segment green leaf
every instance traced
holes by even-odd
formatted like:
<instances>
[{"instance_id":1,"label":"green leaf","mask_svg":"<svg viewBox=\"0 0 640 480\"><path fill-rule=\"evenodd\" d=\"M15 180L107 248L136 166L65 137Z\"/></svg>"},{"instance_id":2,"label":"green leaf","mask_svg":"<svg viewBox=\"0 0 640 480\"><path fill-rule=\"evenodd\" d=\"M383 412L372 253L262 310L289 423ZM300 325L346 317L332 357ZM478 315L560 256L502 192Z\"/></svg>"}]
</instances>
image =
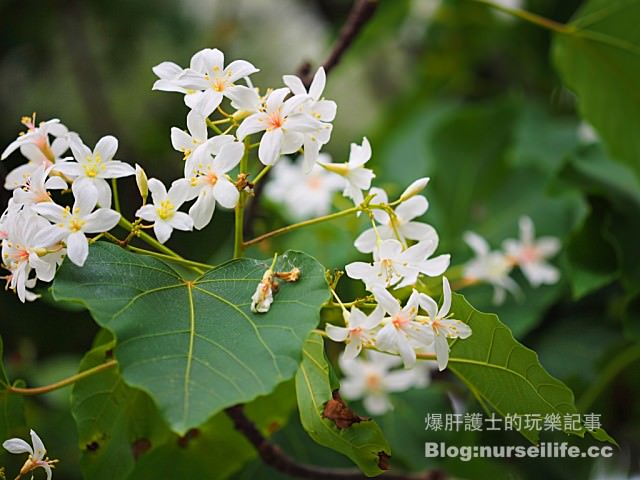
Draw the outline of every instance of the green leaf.
<instances>
[{"instance_id":1,"label":"green leaf","mask_svg":"<svg viewBox=\"0 0 640 480\"><path fill-rule=\"evenodd\" d=\"M540 364L536 353L516 341L508 327L501 323L496 315L478 312L461 295L453 294L451 310L455 316L470 325L473 334L465 340L457 340L452 343L448 368L466 384L475 395L479 402L502 416L509 414L538 414L543 417L547 414L577 414L573 392L560 381L549 374ZM523 424L519 432L534 444L539 441L539 431L525 429ZM596 438L604 436L612 441L603 430L591 433ZM567 433L584 436L585 429L575 431L563 430Z\"/></svg>"},{"instance_id":2,"label":"green leaf","mask_svg":"<svg viewBox=\"0 0 640 480\"><path fill-rule=\"evenodd\" d=\"M88 260L81 269L67 261L60 269L53 287L54 299L84 303L98 323L113 333L117 342L115 353L125 382L150 394L174 431L183 434L190 428L198 426L225 407L250 401L258 396L270 393L276 385L292 377L299 364L304 338L318 323L320 307L329 297L323 266L311 257L299 252L287 252L279 257L276 270L300 269L303 274L297 283L282 283L269 312L263 315L250 312L251 297L271 261L240 259L231 261L213 269L196 279L188 282L166 264L153 258L130 253L114 245L101 242L92 246Z\"/></svg>"},{"instance_id":3,"label":"green leaf","mask_svg":"<svg viewBox=\"0 0 640 480\"><path fill-rule=\"evenodd\" d=\"M371 419L363 419L345 428L338 428L333 420L324 417L323 413L326 403L332 399L332 393L338 386L332 371L325 357L323 338L318 334L312 333L305 343L303 360L296 375L296 390L301 421L304 428L317 443L346 455L368 476L378 475L384 471L379 467L385 456L390 456L390 448L382 432L376 423Z\"/></svg>"},{"instance_id":4,"label":"green leaf","mask_svg":"<svg viewBox=\"0 0 640 480\"><path fill-rule=\"evenodd\" d=\"M577 13L569 25L572 31L556 35L553 54L557 68L567 85L577 93L580 112L598 131L612 156L632 168L636 175L640 175L640 136L636 135L640 127L640 92L637 87L640 82L640 31L637 27L640 16L640 3L634 0L589 0Z\"/></svg>"},{"instance_id":5,"label":"green leaf","mask_svg":"<svg viewBox=\"0 0 640 480\"><path fill-rule=\"evenodd\" d=\"M233 424L223 411L209 420L199 428L190 430L184 437L173 435L160 447L141 457L129 478L133 480L143 478L169 478L173 479L206 478L221 480L226 478L241 469L244 465L257 457L257 452L245 437L236 431ZM293 380L279 385L272 394L257 399L245 406L245 413L267 437L286 423L295 405L295 395L293 391Z\"/></svg>"},{"instance_id":6,"label":"green leaf","mask_svg":"<svg viewBox=\"0 0 640 480\"><path fill-rule=\"evenodd\" d=\"M141 454L143 449L152 448L168 436L169 431L160 416L154 403L145 392L126 386L116 368L111 368L80 380L74 386L71 399L71 410L77 425L81 454L81 465L84 476L96 480L116 478L125 478L134 468L135 456ZM81 362L80 371L86 370L101 364L108 360L115 345L112 339L107 341L89 351Z\"/></svg>"}]
</instances>

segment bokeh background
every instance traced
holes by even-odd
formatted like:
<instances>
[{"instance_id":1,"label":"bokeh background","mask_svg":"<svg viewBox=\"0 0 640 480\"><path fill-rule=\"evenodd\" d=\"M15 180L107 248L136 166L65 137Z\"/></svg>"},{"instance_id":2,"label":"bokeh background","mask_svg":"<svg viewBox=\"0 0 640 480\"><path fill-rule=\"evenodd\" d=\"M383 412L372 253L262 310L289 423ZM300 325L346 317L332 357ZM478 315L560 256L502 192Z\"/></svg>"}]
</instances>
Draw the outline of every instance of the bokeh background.
<instances>
[{"instance_id":1,"label":"bokeh background","mask_svg":"<svg viewBox=\"0 0 640 480\"><path fill-rule=\"evenodd\" d=\"M468 392L446 374L437 376L427 391L411 391L393 398L397 409L380 420L392 443L395 465L414 471L437 466L461 478L626 478L640 471L640 432L638 319L640 268L634 244L640 200L640 190L633 174L608 158L594 131L577 116L575 96L563 86L551 59L552 34L469 1L381 0L378 11L329 78L325 96L339 103L329 152L336 162L346 160L350 143L369 137L379 185L398 195L415 177L431 176L426 193L431 205L425 217L441 234L440 252L452 252L454 264L461 264L472 255L461 236L468 228L484 235L496 249L505 238L517 236L517 218L531 215L540 234L558 236L564 249L555 262L564 271L560 284L525 291L525 299L492 306L490 287L476 287L463 291L477 308L498 313L520 341L538 351L542 365L572 388L583 411L601 413L603 425L621 446L612 460L489 460L464 463L457 460L426 462L421 448L425 440L486 444L523 444L515 434L470 433L449 437L424 431L424 415L433 412L451 412L453 402L481 412ZM0 5L0 144L7 145L22 129L19 118L37 111L38 119L59 118L92 146L102 135L113 134L121 141L117 159L143 164L149 175L168 181L181 175L181 154L172 149L169 136L171 126L183 126L187 110L178 94L151 91L153 66L167 59L186 66L192 54L204 47L221 48L229 59L246 58L262 70L252 80L259 86L280 86L282 74L295 73L305 61L317 67L325 58L352 4L346 0L111 0L1 0ZM46 384L75 372L98 329L86 313L51 303L44 288L42 301L22 306L11 293L0 294L0 333L4 341L4 361L10 378L24 378L29 386ZM61 463L56 478L81 479L77 433L68 408L70 388L27 401L29 420ZM279 239L270 248L304 248L331 269L359 258L351 243L363 226L362 220L349 219ZM209 229L189 234L175 232L169 245L195 259L215 263L230 257L232 214L219 210ZM349 465L342 458L311 444L293 415L275 438L298 459L322 464ZM560 22L568 21L582 1L528 0L526 8ZM257 212L253 229L257 233L287 223L287 213L265 201ZM280 478L254 461L233 478ZM119 182L129 212L138 208L134 181ZM0 165L2 175L22 161L16 154ZM215 478L213 465L194 465L204 478ZM13 465L14 460L2 453L0 465ZM3 209L10 192L0 192ZM345 288L345 297L359 293ZM256 248L250 255L267 256Z\"/></svg>"}]
</instances>

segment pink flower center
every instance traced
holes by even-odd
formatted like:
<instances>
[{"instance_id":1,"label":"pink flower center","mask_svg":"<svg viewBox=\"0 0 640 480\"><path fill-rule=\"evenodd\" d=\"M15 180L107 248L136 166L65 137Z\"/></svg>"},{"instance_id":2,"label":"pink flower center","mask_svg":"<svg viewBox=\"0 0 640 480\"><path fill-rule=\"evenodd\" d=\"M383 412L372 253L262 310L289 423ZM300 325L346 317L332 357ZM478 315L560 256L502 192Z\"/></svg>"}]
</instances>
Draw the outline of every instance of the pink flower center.
<instances>
[{"instance_id":1,"label":"pink flower center","mask_svg":"<svg viewBox=\"0 0 640 480\"><path fill-rule=\"evenodd\" d=\"M284 120L279 110L268 115L268 128L272 130L277 129L282 127L284 123Z\"/></svg>"},{"instance_id":2,"label":"pink flower center","mask_svg":"<svg viewBox=\"0 0 640 480\"><path fill-rule=\"evenodd\" d=\"M521 260L525 263L533 263L539 260L540 256L539 252L535 247L531 246L526 246L522 249L521 256Z\"/></svg>"}]
</instances>

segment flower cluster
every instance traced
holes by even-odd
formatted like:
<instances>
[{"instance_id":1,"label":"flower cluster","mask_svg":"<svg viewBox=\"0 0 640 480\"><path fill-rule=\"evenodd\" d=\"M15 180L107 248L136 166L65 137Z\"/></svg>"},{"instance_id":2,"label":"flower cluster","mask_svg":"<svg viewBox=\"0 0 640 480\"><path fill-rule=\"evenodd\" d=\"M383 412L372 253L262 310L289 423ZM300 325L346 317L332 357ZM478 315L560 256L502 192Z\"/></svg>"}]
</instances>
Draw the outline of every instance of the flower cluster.
<instances>
[{"instance_id":1,"label":"flower cluster","mask_svg":"<svg viewBox=\"0 0 640 480\"><path fill-rule=\"evenodd\" d=\"M519 286L509 275L515 267L519 267L531 286L535 288L545 284L554 284L559 280L560 274L557 268L545 261L554 256L561 249L560 241L554 237L547 236L536 239L533 221L528 216L524 216L519 219L519 239L508 239L503 242L501 250L491 250L489 244L485 239L473 232L466 232L464 236L465 241L475 253L475 257L468 261L464 266L464 271L463 275L465 283L470 284L484 282L491 284L494 288L493 302L500 305L505 299L507 290L518 297L521 292Z\"/></svg>"},{"instance_id":2,"label":"flower cluster","mask_svg":"<svg viewBox=\"0 0 640 480\"><path fill-rule=\"evenodd\" d=\"M7 287L16 292L22 302L34 300L38 296L29 289L34 288L37 281L51 281L58 266L66 255L75 264L82 266L88 255L88 234L107 232L117 225L121 215L110 208L112 192L107 180L133 175L135 171L130 165L113 159L118 147L118 141L112 136L103 137L92 150L85 145L77 134L68 130L59 120L55 119L36 124L35 115L21 120L28 129L6 148L0 157L4 160L17 149L27 159L27 163L16 168L7 175L5 187L13 192L7 207L0 217L0 238L2 242L2 266L10 272L6 277ZM61 206L53 200L51 193L56 190L73 193L74 200L72 206ZM72 156L63 157L70 148Z\"/></svg>"}]
</instances>

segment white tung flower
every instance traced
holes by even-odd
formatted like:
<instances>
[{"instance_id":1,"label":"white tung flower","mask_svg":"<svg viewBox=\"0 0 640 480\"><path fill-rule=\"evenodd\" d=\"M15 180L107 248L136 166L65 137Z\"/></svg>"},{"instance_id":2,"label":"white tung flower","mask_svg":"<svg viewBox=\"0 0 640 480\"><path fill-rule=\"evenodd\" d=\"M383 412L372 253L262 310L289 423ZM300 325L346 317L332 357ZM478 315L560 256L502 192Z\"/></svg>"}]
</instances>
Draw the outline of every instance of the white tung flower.
<instances>
[{"instance_id":1,"label":"white tung flower","mask_svg":"<svg viewBox=\"0 0 640 480\"><path fill-rule=\"evenodd\" d=\"M27 133L21 133L3 152L0 158L2 161L19 148L21 153L29 162L16 168L7 174L5 181L5 188L11 190L22 186L33 171L42 166L47 168L54 164L62 162L62 155L69 149L69 130L57 119L41 122L36 126L35 115L31 117L23 117L22 122L27 128ZM49 136L55 137L51 143Z\"/></svg>"},{"instance_id":2,"label":"white tung flower","mask_svg":"<svg viewBox=\"0 0 640 480\"><path fill-rule=\"evenodd\" d=\"M236 85L235 82L241 79L259 71L250 62L243 60L236 60L224 67L224 53L217 49L204 49L194 54L191 60L190 68L185 70L176 77L170 77L177 72L175 64L161 64L156 67L165 78L160 77L162 82L156 82L154 88L163 90L178 91L176 87L181 87L187 90L184 100L186 105L192 109L207 117L219 106L224 96L232 100L241 95L243 90L250 90L249 87Z\"/></svg>"},{"instance_id":3,"label":"white tung flower","mask_svg":"<svg viewBox=\"0 0 640 480\"><path fill-rule=\"evenodd\" d=\"M333 194L345 187L343 178L316 165L312 169L309 173L305 175L302 161L292 162L289 158L285 157L278 161L271 172L269 181L265 187L265 196L275 202L283 205L294 220L299 221L328 214L331 208ZM319 156L329 159L326 153Z\"/></svg>"},{"instance_id":4,"label":"white tung flower","mask_svg":"<svg viewBox=\"0 0 640 480\"><path fill-rule=\"evenodd\" d=\"M101 207L109 208L111 204L111 189L106 179L118 178L135 175L135 170L131 165L113 159L118 147L118 140L112 136L102 137L97 143L93 151L83 144L78 135L70 135L70 146L76 161L72 162L66 162L56 165L56 170L71 178L82 186L89 185L96 189L98 194L97 201Z\"/></svg>"},{"instance_id":5,"label":"white tung flower","mask_svg":"<svg viewBox=\"0 0 640 480\"><path fill-rule=\"evenodd\" d=\"M230 135L218 135L208 139L208 132L206 122L206 118L196 111L192 110L187 114L187 124L188 132L173 126L171 132L171 140L173 148L183 154L183 158L186 162L185 169L191 169L193 163L203 163L211 153L217 153L220 147L226 143L233 141L234 137Z\"/></svg>"},{"instance_id":6,"label":"white tung flower","mask_svg":"<svg viewBox=\"0 0 640 480\"><path fill-rule=\"evenodd\" d=\"M437 304L431 297L425 294L419 294L420 306L428 313L428 317L427 325L433 330L434 340L434 344L438 367L440 372L446 368L448 362L450 349L447 338L458 338L465 339L469 337L472 332L470 327L462 321L448 318L451 305L451 289L447 278L443 276L443 303L439 310Z\"/></svg>"},{"instance_id":7,"label":"white tung flower","mask_svg":"<svg viewBox=\"0 0 640 480\"><path fill-rule=\"evenodd\" d=\"M560 278L559 270L545 261L547 259L555 255L560 249L560 242L557 238L548 236L535 239L535 228L531 218L524 216L519 219L520 240L508 239L503 242L503 247L507 256L520 267L523 273L533 287L537 287L543 284L555 284Z\"/></svg>"},{"instance_id":8,"label":"white tung flower","mask_svg":"<svg viewBox=\"0 0 640 480\"><path fill-rule=\"evenodd\" d=\"M187 231L191 231L193 227L193 220L188 214L178 211L189 195L189 185L187 179L180 179L173 182L168 192L162 182L154 178L148 180L148 187L151 194L153 204L149 205L145 205L138 209L135 215L140 218L153 223L154 232L157 238L161 243L165 243L171 236L173 229Z\"/></svg>"},{"instance_id":9,"label":"white tung flower","mask_svg":"<svg viewBox=\"0 0 640 480\"><path fill-rule=\"evenodd\" d=\"M431 238L404 249L399 241L392 239L382 241L379 248L374 251L374 260L373 264L362 262L353 262L345 266L345 271L350 278L362 280L370 291L377 286L386 288L392 286L398 288L415 284L420 273L433 277L440 275L448 268L450 260L450 254L440 255L432 259L428 259L437 248L437 238Z\"/></svg>"},{"instance_id":10,"label":"white tung flower","mask_svg":"<svg viewBox=\"0 0 640 480\"><path fill-rule=\"evenodd\" d=\"M419 304L419 293L414 290L403 308L399 301L383 288L375 287L373 293L379 306L390 316L384 318L384 325L378 333L375 339L376 346L381 350L400 355L406 368L412 368L416 363L416 348L425 348L433 343L433 331L425 325L415 321Z\"/></svg>"},{"instance_id":11,"label":"white tung flower","mask_svg":"<svg viewBox=\"0 0 640 480\"><path fill-rule=\"evenodd\" d=\"M356 206L361 204L364 199L362 190L368 190L375 175L372 170L364 167L371 157L371 147L368 139L364 137L361 145L352 143L350 149L350 155L347 163L323 163L319 162L322 167L330 171L345 177L347 184L342 194L353 200Z\"/></svg>"},{"instance_id":12,"label":"white tung flower","mask_svg":"<svg viewBox=\"0 0 640 480\"><path fill-rule=\"evenodd\" d=\"M38 468L46 470L47 480L51 480L52 476L52 469L59 460L50 460L46 455L46 449L41 439L34 430L30 430L32 445L30 445L25 441L19 438L12 438L3 442L3 448L14 454L19 454L28 453L29 456L20 471L18 478L31 472Z\"/></svg>"},{"instance_id":13,"label":"white tung flower","mask_svg":"<svg viewBox=\"0 0 640 480\"><path fill-rule=\"evenodd\" d=\"M13 204L7 214L2 216L2 260L4 267L11 272L7 279L9 288L15 291L22 302L35 300L37 296L26 289L35 287L36 279L31 276L34 271L36 278L47 282L53 279L57 266L62 260L64 251L57 243L59 239L58 229L54 227L44 218L36 214L29 205L17 206Z\"/></svg>"},{"instance_id":14,"label":"white tung flower","mask_svg":"<svg viewBox=\"0 0 640 480\"><path fill-rule=\"evenodd\" d=\"M340 383L340 393L345 399L352 400L363 399L364 406L371 415L381 415L394 408L387 393L394 392L403 392L416 385L416 376L414 370L390 370L401 364L401 360L396 356L373 351L367 351L365 358L348 358L343 354L339 359L339 364L344 376Z\"/></svg>"},{"instance_id":15,"label":"white tung flower","mask_svg":"<svg viewBox=\"0 0 640 480\"><path fill-rule=\"evenodd\" d=\"M517 284L509 275L513 267L513 262L510 261L505 254L500 251L490 251L489 245L485 239L478 235L472 232L465 232L464 237L465 242L470 246L476 255L464 265L464 271L463 275L466 280L471 282L486 281L494 287L494 293L493 302L498 305L504 302L507 290L516 295L520 294L520 290Z\"/></svg>"},{"instance_id":16,"label":"white tung flower","mask_svg":"<svg viewBox=\"0 0 640 480\"><path fill-rule=\"evenodd\" d=\"M428 210L428 200L423 196L414 196L396 206L394 217L382 209L372 209L374 218L381 225L374 228L370 228L357 237L354 244L357 249L364 253L374 252L379 240L399 238L402 243L408 239L419 241L428 240L438 242L438 235L433 226L412 220L423 215ZM388 198L386 192L382 189L375 187L369 191L374 195L371 200L371 204L388 204Z\"/></svg>"},{"instance_id":17,"label":"white tung flower","mask_svg":"<svg viewBox=\"0 0 640 480\"><path fill-rule=\"evenodd\" d=\"M25 182L20 188L16 188L13 192L13 197L17 204L22 204L29 205L44 202L51 202L51 197L48 190L60 189L67 189L67 184L60 176L54 176L47 178L54 166L53 165L47 168L43 165L40 165L30 173Z\"/></svg>"},{"instance_id":18,"label":"white tung flower","mask_svg":"<svg viewBox=\"0 0 640 480\"><path fill-rule=\"evenodd\" d=\"M197 197L196 201L189 210L189 215L193 220L194 228L201 229L211 222L217 200L224 208L234 208L239 200L239 193L234 183L227 178L226 173L236 167L244 154L244 144L234 141L223 144L215 157L208 155L199 162L192 162L192 167L187 175L191 188L190 199Z\"/></svg>"},{"instance_id":19,"label":"white tung flower","mask_svg":"<svg viewBox=\"0 0 640 480\"><path fill-rule=\"evenodd\" d=\"M241 142L246 136L263 131L265 132L261 138L258 153L259 160L265 165L273 165L280 156L296 152L304 143L304 134L316 131L322 127L322 123L308 114L300 111L301 105L309 100L309 96L295 95L285 100L291 91L287 88L281 88L273 91L266 97L263 110L247 117L238 128L236 134Z\"/></svg>"},{"instance_id":20,"label":"white tung flower","mask_svg":"<svg viewBox=\"0 0 640 480\"><path fill-rule=\"evenodd\" d=\"M356 307L352 307L350 312L343 310L343 316L346 327L340 327L329 324L326 325L326 331L329 338L337 342L347 342L343 357L347 359L352 359L358 356L364 346L368 346L373 345L374 334L373 330L377 328L383 320L384 312L382 308L378 307L368 316Z\"/></svg>"},{"instance_id":21,"label":"white tung flower","mask_svg":"<svg viewBox=\"0 0 640 480\"><path fill-rule=\"evenodd\" d=\"M330 100L325 100L322 96L326 82L326 74L324 68L320 67L315 74L308 91L299 77L292 75L287 75L283 76L283 81L294 95L304 96L309 95L310 101L304 103L301 107L302 111L322 122L321 127L314 132L309 132L304 135L304 168L305 172L310 172L315 163L318 160L320 148L329 141L332 129L332 125L329 122L333 121L336 115L337 106L335 102Z\"/></svg>"},{"instance_id":22,"label":"white tung flower","mask_svg":"<svg viewBox=\"0 0 640 480\"><path fill-rule=\"evenodd\" d=\"M89 250L88 240L84 234L100 233L108 231L115 227L120 219L120 214L108 208L100 208L94 211L98 198L97 190L88 185L76 182L71 186L75 200L72 208L60 206L53 202L39 203L33 207L35 211L55 224L59 232L58 241L64 240L67 250L67 255L72 262L79 266L83 266L88 256Z\"/></svg>"}]
</instances>

